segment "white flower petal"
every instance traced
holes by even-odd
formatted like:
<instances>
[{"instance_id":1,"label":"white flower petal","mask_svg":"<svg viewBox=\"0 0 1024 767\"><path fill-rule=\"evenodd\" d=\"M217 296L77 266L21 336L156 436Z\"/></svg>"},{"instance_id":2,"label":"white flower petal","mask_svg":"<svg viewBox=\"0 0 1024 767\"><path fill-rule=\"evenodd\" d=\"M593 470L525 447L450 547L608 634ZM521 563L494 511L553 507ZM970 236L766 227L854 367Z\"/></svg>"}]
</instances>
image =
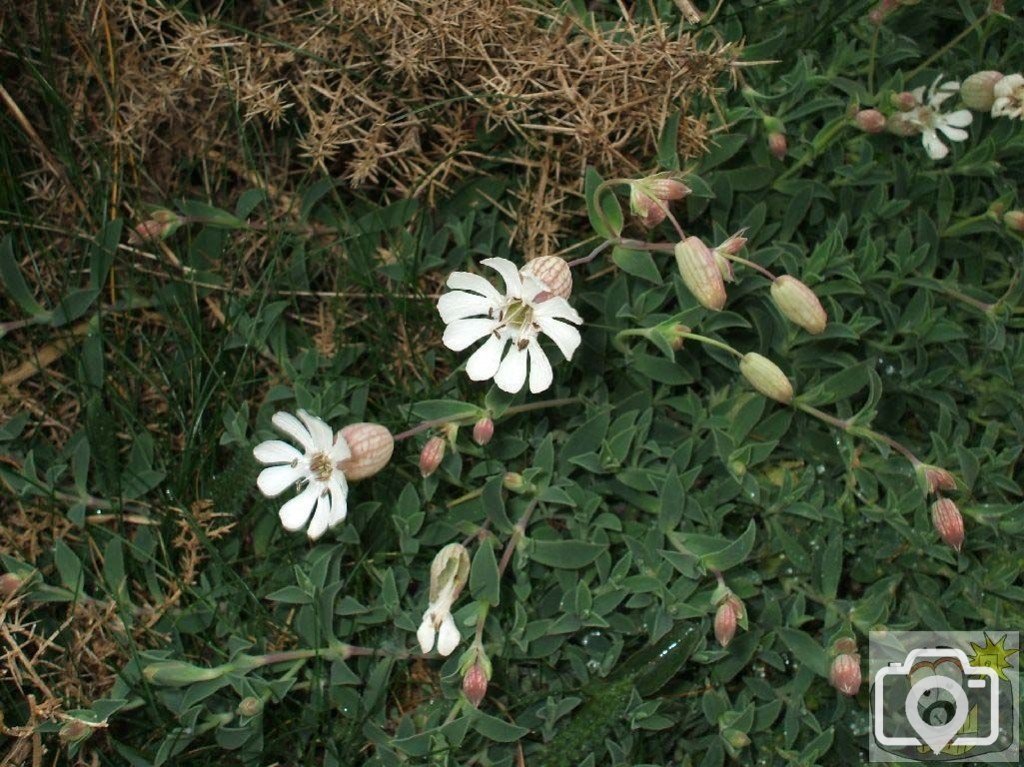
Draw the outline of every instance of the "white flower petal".
<instances>
[{"instance_id":1,"label":"white flower petal","mask_svg":"<svg viewBox=\"0 0 1024 767\"><path fill-rule=\"evenodd\" d=\"M937 127L949 140L959 142L967 140L969 136L968 132L959 128L940 123Z\"/></svg>"},{"instance_id":2,"label":"white flower petal","mask_svg":"<svg viewBox=\"0 0 1024 767\"><path fill-rule=\"evenodd\" d=\"M461 640L461 636L450 613L447 613L444 617L439 630L437 642L437 650L439 654L446 657L452 653L457 647Z\"/></svg>"},{"instance_id":3,"label":"white flower petal","mask_svg":"<svg viewBox=\"0 0 1024 767\"><path fill-rule=\"evenodd\" d=\"M915 88L910 91L918 105L923 104L923 101L926 88L925 86L920 86Z\"/></svg>"},{"instance_id":4,"label":"white flower petal","mask_svg":"<svg viewBox=\"0 0 1024 767\"><path fill-rule=\"evenodd\" d=\"M261 471L257 479L257 486L264 495L270 498L276 497L293 485L306 474L306 468L302 466L293 467L289 464L271 466Z\"/></svg>"},{"instance_id":5,"label":"white flower petal","mask_svg":"<svg viewBox=\"0 0 1024 767\"><path fill-rule=\"evenodd\" d=\"M566 299L559 297L552 297L534 307L534 318L548 317L565 319L577 324L581 324L584 320L569 303Z\"/></svg>"},{"instance_id":6,"label":"white flower petal","mask_svg":"<svg viewBox=\"0 0 1024 767\"><path fill-rule=\"evenodd\" d=\"M310 483L302 492L284 504L279 511L279 517L286 530L293 531L300 530L305 524L310 515L317 500L319 488L316 483Z\"/></svg>"},{"instance_id":7,"label":"white flower petal","mask_svg":"<svg viewBox=\"0 0 1024 767\"><path fill-rule=\"evenodd\" d=\"M253 452L254 457L262 464L273 464L290 463L302 458L303 454L291 445L280 440L267 440L254 447Z\"/></svg>"},{"instance_id":8,"label":"white flower petal","mask_svg":"<svg viewBox=\"0 0 1024 767\"><path fill-rule=\"evenodd\" d=\"M331 528L344 521L347 516L347 496L348 490L347 483L343 476L339 472L334 475L329 484L329 490L331 497L331 508L330 517L328 521L328 527Z\"/></svg>"},{"instance_id":9,"label":"white flower petal","mask_svg":"<svg viewBox=\"0 0 1024 767\"><path fill-rule=\"evenodd\" d=\"M537 295L544 292L549 292L548 286L531 274L523 274L520 271L520 277L523 283L523 287L522 298L528 303L533 302Z\"/></svg>"},{"instance_id":10,"label":"white flower petal","mask_svg":"<svg viewBox=\"0 0 1024 767\"><path fill-rule=\"evenodd\" d=\"M542 317L535 319L543 332L553 340L567 360L571 359L575 351L581 343L581 336L579 331L571 325L553 318Z\"/></svg>"},{"instance_id":11,"label":"white flower petal","mask_svg":"<svg viewBox=\"0 0 1024 767\"><path fill-rule=\"evenodd\" d=\"M429 610L424 615L421 623L417 631L417 639L423 653L428 653L433 649L436 633L433 624L431 612Z\"/></svg>"},{"instance_id":12,"label":"white flower petal","mask_svg":"<svg viewBox=\"0 0 1024 767\"><path fill-rule=\"evenodd\" d=\"M1024 76L1019 73L1015 73L1006 76L997 81L994 86L994 95L997 97L1010 97L1019 89L1024 87Z\"/></svg>"},{"instance_id":13,"label":"white flower petal","mask_svg":"<svg viewBox=\"0 0 1024 767\"><path fill-rule=\"evenodd\" d=\"M538 342L534 341L528 348L530 363L529 383L531 393L539 393L548 389L553 381L553 372L548 358Z\"/></svg>"},{"instance_id":14,"label":"white flower petal","mask_svg":"<svg viewBox=\"0 0 1024 767\"><path fill-rule=\"evenodd\" d=\"M311 540L315 540L322 536L328 527L332 512L332 500L330 494L324 490L317 497L315 509L307 531L307 535Z\"/></svg>"},{"instance_id":15,"label":"white flower petal","mask_svg":"<svg viewBox=\"0 0 1024 767\"><path fill-rule=\"evenodd\" d=\"M995 99L991 112L993 117L1003 116L1004 115L1009 114L1012 101L1009 97L1001 97Z\"/></svg>"},{"instance_id":16,"label":"white flower petal","mask_svg":"<svg viewBox=\"0 0 1024 767\"><path fill-rule=\"evenodd\" d=\"M347 442L340 431L334 435L334 444L328 452L332 464L336 464L351 457L351 450Z\"/></svg>"},{"instance_id":17,"label":"white flower petal","mask_svg":"<svg viewBox=\"0 0 1024 767\"><path fill-rule=\"evenodd\" d=\"M940 140L934 130L926 130L922 135L922 142L929 156L933 159L942 159L947 156L949 151L947 146Z\"/></svg>"},{"instance_id":18,"label":"white flower petal","mask_svg":"<svg viewBox=\"0 0 1024 767\"><path fill-rule=\"evenodd\" d=\"M502 390L508 393L515 393L521 390L526 380L527 368L527 351L519 349L517 344L513 343L494 377L495 384Z\"/></svg>"},{"instance_id":19,"label":"white flower petal","mask_svg":"<svg viewBox=\"0 0 1024 767\"><path fill-rule=\"evenodd\" d=\"M504 281L506 286L506 293L507 297L521 298L523 294L523 289L522 280L518 268L509 260L501 258L489 258L481 261L482 264L491 268L498 272Z\"/></svg>"},{"instance_id":20,"label":"white flower petal","mask_svg":"<svg viewBox=\"0 0 1024 767\"><path fill-rule=\"evenodd\" d=\"M460 319L477 316L486 316L489 311L499 308L496 301L490 298L463 291L451 291L441 296L438 302L438 310L443 321L447 324Z\"/></svg>"},{"instance_id":21,"label":"white flower petal","mask_svg":"<svg viewBox=\"0 0 1024 767\"><path fill-rule=\"evenodd\" d=\"M300 409L297 413L299 417L306 426L312 436L316 452L329 452L333 446L334 438L334 434L332 430L323 420Z\"/></svg>"},{"instance_id":22,"label":"white flower petal","mask_svg":"<svg viewBox=\"0 0 1024 767\"><path fill-rule=\"evenodd\" d=\"M469 378L474 381L483 381L493 378L498 370L503 352L508 339L504 334L499 336L492 333L484 344L479 347L470 357L466 366L466 372Z\"/></svg>"},{"instance_id":23,"label":"white flower petal","mask_svg":"<svg viewBox=\"0 0 1024 767\"><path fill-rule=\"evenodd\" d=\"M971 111L966 109L962 109L943 115L942 119L945 124L961 128L965 127L971 124L973 120L973 115Z\"/></svg>"},{"instance_id":24,"label":"white flower petal","mask_svg":"<svg viewBox=\"0 0 1024 767\"><path fill-rule=\"evenodd\" d=\"M314 444L312 436L303 424L294 416L289 413L283 412L278 412L273 415L272 420L273 425L279 430L291 437L302 446L306 453L310 453L314 452Z\"/></svg>"},{"instance_id":25,"label":"white flower petal","mask_svg":"<svg viewBox=\"0 0 1024 767\"><path fill-rule=\"evenodd\" d=\"M443 342L446 347L457 352L462 351L495 329L498 325L497 320L489 319L461 319L448 324L443 336Z\"/></svg>"},{"instance_id":26,"label":"white flower petal","mask_svg":"<svg viewBox=\"0 0 1024 767\"><path fill-rule=\"evenodd\" d=\"M457 290L464 290L478 293L490 299L495 302L499 302L503 297L499 291L487 280L481 276L467 272L458 271L451 274L446 283L449 288Z\"/></svg>"}]
</instances>

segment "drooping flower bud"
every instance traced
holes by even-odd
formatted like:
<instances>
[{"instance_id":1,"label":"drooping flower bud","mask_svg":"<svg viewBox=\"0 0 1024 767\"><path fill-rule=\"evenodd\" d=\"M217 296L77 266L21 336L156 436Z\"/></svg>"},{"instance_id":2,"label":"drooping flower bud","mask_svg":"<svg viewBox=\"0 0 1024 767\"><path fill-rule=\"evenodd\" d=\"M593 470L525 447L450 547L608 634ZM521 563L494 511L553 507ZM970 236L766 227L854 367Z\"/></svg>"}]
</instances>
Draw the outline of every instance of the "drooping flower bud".
<instances>
[{"instance_id":1,"label":"drooping flower bud","mask_svg":"<svg viewBox=\"0 0 1024 767\"><path fill-rule=\"evenodd\" d=\"M453 601L457 598L468 581L471 563L467 549L462 544L453 543L445 546L436 554L431 564L429 598L431 602L437 601L443 593L450 593Z\"/></svg>"},{"instance_id":2,"label":"drooping flower bud","mask_svg":"<svg viewBox=\"0 0 1024 767\"><path fill-rule=\"evenodd\" d=\"M632 213L638 217L644 226L652 227L662 222L666 217L665 207L669 201L681 199L692 191L685 184L670 176L662 174L630 182L630 208Z\"/></svg>"},{"instance_id":3,"label":"drooping flower bud","mask_svg":"<svg viewBox=\"0 0 1024 767\"><path fill-rule=\"evenodd\" d=\"M744 228L732 235L714 249L728 255L737 255L745 246L748 240L743 234L747 230Z\"/></svg>"},{"instance_id":4,"label":"drooping flower bud","mask_svg":"<svg viewBox=\"0 0 1024 767\"><path fill-rule=\"evenodd\" d=\"M699 238L691 236L675 246L675 256L682 279L690 291L702 306L717 311L725 307L726 293L723 278L713 254Z\"/></svg>"},{"instance_id":5,"label":"drooping flower bud","mask_svg":"<svg viewBox=\"0 0 1024 767\"><path fill-rule=\"evenodd\" d=\"M428 440L421 451L419 458L419 467L421 475L425 478L434 473L440 465L445 454L446 446L446 441L443 437L435 436Z\"/></svg>"},{"instance_id":6,"label":"drooping flower bud","mask_svg":"<svg viewBox=\"0 0 1024 767\"><path fill-rule=\"evenodd\" d=\"M825 329L827 322L827 314L815 293L804 283L789 275L781 275L772 284L770 290L773 301L785 317L795 324L816 335Z\"/></svg>"},{"instance_id":7,"label":"drooping flower bud","mask_svg":"<svg viewBox=\"0 0 1024 767\"><path fill-rule=\"evenodd\" d=\"M893 105L902 112L907 112L918 106L918 100L912 92L906 91L893 93L890 100Z\"/></svg>"},{"instance_id":8,"label":"drooping flower bud","mask_svg":"<svg viewBox=\"0 0 1024 767\"><path fill-rule=\"evenodd\" d=\"M565 260L556 256L542 256L533 259L520 269L520 273L525 276L532 276L547 287L547 291L552 297L568 298L572 292L573 282L570 268Z\"/></svg>"},{"instance_id":9,"label":"drooping flower bud","mask_svg":"<svg viewBox=\"0 0 1024 767\"><path fill-rule=\"evenodd\" d=\"M873 109L864 109L857 112L854 117L854 121L858 128L863 131L870 134L877 134L883 132L886 126L886 118L880 111Z\"/></svg>"},{"instance_id":10,"label":"drooping flower bud","mask_svg":"<svg viewBox=\"0 0 1024 767\"><path fill-rule=\"evenodd\" d=\"M727 597L718 604L714 622L714 630L716 639L723 648L727 647L735 635L738 623L742 619L744 610L742 602L734 595L730 593Z\"/></svg>"},{"instance_id":11,"label":"drooping flower bud","mask_svg":"<svg viewBox=\"0 0 1024 767\"><path fill-rule=\"evenodd\" d=\"M941 491L951 491L956 490L956 481L952 474L948 471L940 467L928 464L919 464L914 467L918 478L926 493L937 494Z\"/></svg>"},{"instance_id":12,"label":"drooping flower bud","mask_svg":"<svg viewBox=\"0 0 1024 767\"><path fill-rule=\"evenodd\" d=\"M12 596L21 588L25 581L23 578L13 573L6 573L0 576L0 599Z\"/></svg>"},{"instance_id":13,"label":"drooping flower bud","mask_svg":"<svg viewBox=\"0 0 1024 767\"><path fill-rule=\"evenodd\" d=\"M792 385L786 375L774 362L757 353L751 352L744 355L740 363L740 372L755 389L765 396L784 404L791 404L794 394Z\"/></svg>"},{"instance_id":14,"label":"drooping flower bud","mask_svg":"<svg viewBox=\"0 0 1024 767\"><path fill-rule=\"evenodd\" d=\"M1016 210L1008 210L1003 215L1003 223L1010 230L1018 232L1024 232L1024 211Z\"/></svg>"},{"instance_id":15,"label":"drooping flower bud","mask_svg":"<svg viewBox=\"0 0 1024 767\"><path fill-rule=\"evenodd\" d=\"M965 538L963 517L959 509L952 500L945 498L939 498L932 504L931 511L932 522L935 529L944 542L959 552Z\"/></svg>"},{"instance_id":16,"label":"drooping flower bud","mask_svg":"<svg viewBox=\"0 0 1024 767\"><path fill-rule=\"evenodd\" d=\"M840 652L833 659L829 673L830 684L838 691L847 696L855 696L858 692L862 681L860 661L860 656L855 652Z\"/></svg>"},{"instance_id":17,"label":"drooping flower bud","mask_svg":"<svg viewBox=\"0 0 1024 767\"><path fill-rule=\"evenodd\" d=\"M477 421L474 426L472 436L475 443L480 446L485 446L490 442L494 434L494 424L492 419L488 417L484 417Z\"/></svg>"},{"instance_id":18,"label":"drooping flower bud","mask_svg":"<svg viewBox=\"0 0 1024 767\"><path fill-rule=\"evenodd\" d=\"M963 80L960 90L961 99L967 108L977 111L989 111L993 106L995 99L994 87L997 82L1003 78L1003 74L997 71L987 70L974 73Z\"/></svg>"},{"instance_id":19,"label":"drooping flower bud","mask_svg":"<svg viewBox=\"0 0 1024 767\"><path fill-rule=\"evenodd\" d=\"M475 708L479 706L486 694L488 685L488 675L483 665L478 661L472 664L466 672L463 678L463 684L462 688L466 697Z\"/></svg>"},{"instance_id":20,"label":"drooping flower bud","mask_svg":"<svg viewBox=\"0 0 1024 767\"><path fill-rule=\"evenodd\" d=\"M768 133L768 146L771 153L777 160L782 161L786 156L788 149L786 134L779 132Z\"/></svg>"},{"instance_id":21,"label":"drooping flower bud","mask_svg":"<svg viewBox=\"0 0 1024 767\"><path fill-rule=\"evenodd\" d=\"M340 434L349 447L351 454L349 458L339 463L338 466L349 481L364 479L377 473L387 465L392 457L394 446L393 436L388 429L381 425L373 423L356 423L343 428Z\"/></svg>"}]
</instances>

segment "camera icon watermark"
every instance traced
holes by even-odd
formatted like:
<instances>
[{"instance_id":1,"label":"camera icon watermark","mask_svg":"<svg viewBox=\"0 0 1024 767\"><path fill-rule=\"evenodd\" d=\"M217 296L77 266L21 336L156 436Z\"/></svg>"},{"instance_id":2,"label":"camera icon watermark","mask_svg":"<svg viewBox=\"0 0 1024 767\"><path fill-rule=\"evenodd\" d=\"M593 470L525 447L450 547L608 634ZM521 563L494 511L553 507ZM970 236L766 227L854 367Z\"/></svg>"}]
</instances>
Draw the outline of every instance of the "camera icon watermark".
<instances>
[{"instance_id":1,"label":"camera icon watermark","mask_svg":"<svg viewBox=\"0 0 1024 767\"><path fill-rule=\"evenodd\" d=\"M1019 633L987 630L974 632L871 632L869 645L871 730L869 755L872 762L1017 763L1019 759Z\"/></svg>"}]
</instances>

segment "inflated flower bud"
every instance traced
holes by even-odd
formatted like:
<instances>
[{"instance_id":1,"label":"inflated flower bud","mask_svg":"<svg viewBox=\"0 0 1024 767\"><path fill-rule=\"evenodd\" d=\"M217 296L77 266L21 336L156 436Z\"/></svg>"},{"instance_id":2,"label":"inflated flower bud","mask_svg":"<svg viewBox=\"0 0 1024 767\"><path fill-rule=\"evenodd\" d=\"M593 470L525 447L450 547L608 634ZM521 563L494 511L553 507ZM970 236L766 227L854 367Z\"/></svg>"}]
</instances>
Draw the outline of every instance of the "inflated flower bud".
<instances>
[{"instance_id":1,"label":"inflated flower bud","mask_svg":"<svg viewBox=\"0 0 1024 767\"><path fill-rule=\"evenodd\" d=\"M792 403L794 392L790 381L780 368L767 358L757 353L752 352L744 355L740 363L740 372L755 389L765 396L784 404Z\"/></svg>"},{"instance_id":2,"label":"inflated flower bud","mask_svg":"<svg viewBox=\"0 0 1024 767\"><path fill-rule=\"evenodd\" d=\"M691 236L675 246L675 256L682 279L690 291L702 306L717 311L722 309L727 299L722 275L713 254L699 238Z\"/></svg>"},{"instance_id":3,"label":"inflated flower bud","mask_svg":"<svg viewBox=\"0 0 1024 767\"><path fill-rule=\"evenodd\" d=\"M873 109L864 109L857 112L854 117L854 121L858 128L866 133L877 134L885 130L886 124L886 118L880 111Z\"/></svg>"},{"instance_id":4,"label":"inflated flower bud","mask_svg":"<svg viewBox=\"0 0 1024 767\"><path fill-rule=\"evenodd\" d=\"M79 719L69 719L60 729L58 735L61 742L65 745L69 745L81 742L87 739L93 734L95 727L86 722Z\"/></svg>"},{"instance_id":5,"label":"inflated flower bud","mask_svg":"<svg viewBox=\"0 0 1024 767\"><path fill-rule=\"evenodd\" d=\"M172 687L182 687L191 685L198 682L214 680L220 678L233 669L230 665L209 668L199 667L184 661L157 661L142 668L143 675L150 683Z\"/></svg>"},{"instance_id":6,"label":"inflated flower bud","mask_svg":"<svg viewBox=\"0 0 1024 767\"><path fill-rule=\"evenodd\" d=\"M530 487L530 485L521 474L514 472L508 472L504 475L503 482L504 488L512 492L519 493L525 493Z\"/></svg>"},{"instance_id":7,"label":"inflated flower bud","mask_svg":"<svg viewBox=\"0 0 1024 767\"><path fill-rule=\"evenodd\" d=\"M735 635L738 623L743 618L743 604L735 595L730 594L718 605L714 621L714 630L716 639L723 648L727 647Z\"/></svg>"},{"instance_id":8,"label":"inflated flower bud","mask_svg":"<svg viewBox=\"0 0 1024 767\"><path fill-rule=\"evenodd\" d=\"M804 283L789 275L782 275L773 282L770 289L772 299L783 315L792 322L813 334L819 334L825 329L827 322L827 314L815 293Z\"/></svg>"},{"instance_id":9,"label":"inflated flower bud","mask_svg":"<svg viewBox=\"0 0 1024 767\"><path fill-rule=\"evenodd\" d=\"M1003 78L1003 74L997 71L987 70L975 73L965 78L961 85L960 92L961 99L967 108L977 111L990 111L995 101L994 87L996 83Z\"/></svg>"},{"instance_id":10,"label":"inflated flower bud","mask_svg":"<svg viewBox=\"0 0 1024 767\"><path fill-rule=\"evenodd\" d=\"M956 489L956 481L952 474L948 471L937 466L926 464L918 464L915 468L919 481L927 493L937 494L941 491L952 491Z\"/></svg>"},{"instance_id":11,"label":"inflated flower bud","mask_svg":"<svg viewBox=\"0 0 1024 767\"><path fill-rule=\"evenodd\" d=\"M476 422L473 429L472 436L475 443L480 446L485 446L490 442L494 434L494 424L492 419L488 417L484 417Z\"/></svg>"},{"instance_id":12,"label":"inflated flower bud","mask_svg":"<svg viewBox=\"0 0 1024 767\"><path fill-rule=\"evenodd\" d=\"M237 708L237 712L240 716L247 717L254 717L258 715L262 712L264 706L263 702L259 697L249 696L241 700Z\"/></svg>"},{"instance_id":13,"label":"inflated flower bud","mask_svg":"<svg viewBox=\"0 0 1024 767\"><path fill-rule=\"evenodd\" d=\"M350 448L351 457L337 464L349 481L364 479L377 473L389 463L394 449L394 440L389 430L381 425L373 423L356 423L343 428L339 433Z\"/></svg>"},{"instance_id":14,"label":"inflated flower bud","mask_svg":"<svg viewBox=\"0 0 1024 767\"><path fill-rule=\"evenodd\" d=\"M960 552L965 537L963 517L955 503L948 498L940 498L932 504L931 511L932 522L935 529L945 543Z\"/></svg>"},{"instance_id":15,"label":"inflated flower bud","mask_svg":"<svg viewBox=\"0 0 1024 767\"><path fill-rule=\"evenodd\" d=\"M768 146L771 153L777 160L782 161L786 156L788 149L788 144L785 134L780 132L773 132L768 135Z\"/></svg>"},{"instance_id":16,"label":"inflated flower bud","mask_svg":"<svg viewBox=\"0 0 1024 767\"><path fill-rule=\"evenodd\" d=\"M570 268L565 260L556 256L542 256L529 261L520 271L522 275L533 277L545 285L552 297L568 298L572 292L573 282Z\"/></svg>"},{"instance_id":17,"label":"inflated flower bud","mask_svg":"<svg viewBox=\"0 0 1024 767\"><path fill-rule=\"evenodd\" d=\"M836 655L831 664L829 675L830 684L838 691L847 696L855 696L859 690L862 680L859 654L852 652L843 652Z\"/></svg>"},{"instance_id":18,"label":"inflated flower bud","mask_svg":"<svg viewBox=\"0 0 1024 767\"><path fill-rule=\"evenodd\" d=\"M421 475L425 478L434 473L440 465L445 454L446 445L446 441L443 437L435 436L428 440L421 451L419 458L419 467Z\"/></svg>"},{"instance_id":19,"label":"inflated flower bud","mask_svg":"<svg viewBox=\"0 0 1024 767\"><path fill-rule=\"evenodd\" d=\"M891 99L891 104L902 112L907 112L918 106L918 102L914 94L908 91L901 92L892 94Z\"/></svg>"},{"instance_id":20,"label":"inflated flower bud","mask_svg":"<svg viewBox=\"0 0 1024 767\"><path fill-rule=\"evenodd\" d=\"M19 576L13 573L6 573L0 576L0 599L14 595L21 587L24 584L25 580Z\"/></svg>"},{"instance_id":21,"label":"inflated flower bud","mask_svg":"<svg viewBox=\"0 0 1024 767\"><path fill-rule=\"evenodd\" d=\"M1016 210L1005 211L1003 215L1003 223L1010 230L1018 232L1024 232L1024 211Z\"/></svg>"},{"instance_id":22,"label":"inflated flower bud","mask_svg":"<svg viewBox=\"0 0 1024 767\"><path fill-rule=\"evenodd\" d=\"M478 660L472 664L466 672L464 676L462 689L468 700L474 707L478 707L486 695L488 684L488 676L486 670Z\"/></svg>"},{"instance_id":23,"label":"inflated flower bud","mask_svg":"<svg viewBox=\"0 0 1024 767\"><path fill-rule=\"evenodd\" d=\"M160 209L153 212L150 218L139 223L129 234L129 244L136 245L165 239L172 234L184 223L184 219L172 211L164 209Z\"/></svg>"}]
</instances>

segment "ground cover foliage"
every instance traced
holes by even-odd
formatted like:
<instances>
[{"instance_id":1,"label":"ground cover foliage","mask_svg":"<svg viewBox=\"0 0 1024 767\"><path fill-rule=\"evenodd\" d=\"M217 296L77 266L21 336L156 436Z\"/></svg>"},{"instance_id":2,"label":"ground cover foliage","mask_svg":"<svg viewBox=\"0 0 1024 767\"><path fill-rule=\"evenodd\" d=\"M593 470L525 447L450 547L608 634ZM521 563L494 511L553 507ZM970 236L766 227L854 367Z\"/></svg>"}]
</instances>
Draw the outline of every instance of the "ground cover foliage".
<instances>
[{"instance_id":1,"label":"ground cover foliage","mask_svg":"<svg viewBox=\"0 0 1024 767\"><path fill-rule=\"evenodd\" d=\"M712 21L694 20L691 3L549 8L582 24L663 25L670 40L684 29L708 52L742 42L742 67L734 67L674 121L670 111L638 167L677 172L693 192L673 207L687 233L716 244L745 227L746 259L809 284L829 312L828 328L812 336L778 314L763 276L739 264L723 312L704 309L684 286L671 253L618 247L575 269L571 302L583 318L583 344L545 395L510 395L466 379L462 358L443 347L436 302L447 275L494 256L525 261L515 203L538 179L497 160L475 162L429 199L341 182L342 171L267 174L273 152L245 122L244 101L222 94L244 160L176 160L161 198L105 145L83 161L73 113L50 99L62 43L20 51L33 79L5 100L3 209L0 464L4 519L0 529L3 752L13 763L447 765L858 764L867 745L867 692L848 698L828 684L835 640L852 639L863 654L868 630L1020 626L1022 378L1020 238L1002 214L1021 207L1022 122L976 112L966 140L935 162L917 137L865 133L850 118L861 107L892 113L891 94L982 70L1018 71L1024 61L1019 2L1002 9L968 1L892 5L872 22L873 3L726 2ZM252 446L271 436L271 414L303 408L334 426L373 420L399 433L429 419L462 424L436 472L422 479L416 462L432 429L398 441L390 467L351 487L348 519L315 543L280 528L277 503L258 494ZM465 543L472 561L467 586L452 611L464 640L452 656L422 655L416 642L435 554L449 543ZM577 211L558 225L568 259L587 255L620 215L607 196L593 199L600 180L628 173L598 161L561 172ZM966 535L960 552L940 541L915 472L899 452L866 434L872 427L954 474ZM785 370L802 404L846 422L842 430L754 392L728 351L670 335L680 325L745 352L761 352ZM493 672L479 709L465 699L461 666L477 628ZM714 640L716 572L744 605L745 617L726 649ZM128 241L150 204L189 219L163 240ZM623 195L623 235L636 241L674 243L679 237L667 221L648 231L631 218ZM711 140L698 158L677 131L705 123ZM494 418L494 439L481 447L468 434L481 414ZM190 11L224 36L244 33L197 5ZM486 156L493 137L481 116L470 150ZM302 126L284 125L274 136L298 149ZM784 133L787 154L774 157L767 133Z\"/></svg>"}]
</instances>

